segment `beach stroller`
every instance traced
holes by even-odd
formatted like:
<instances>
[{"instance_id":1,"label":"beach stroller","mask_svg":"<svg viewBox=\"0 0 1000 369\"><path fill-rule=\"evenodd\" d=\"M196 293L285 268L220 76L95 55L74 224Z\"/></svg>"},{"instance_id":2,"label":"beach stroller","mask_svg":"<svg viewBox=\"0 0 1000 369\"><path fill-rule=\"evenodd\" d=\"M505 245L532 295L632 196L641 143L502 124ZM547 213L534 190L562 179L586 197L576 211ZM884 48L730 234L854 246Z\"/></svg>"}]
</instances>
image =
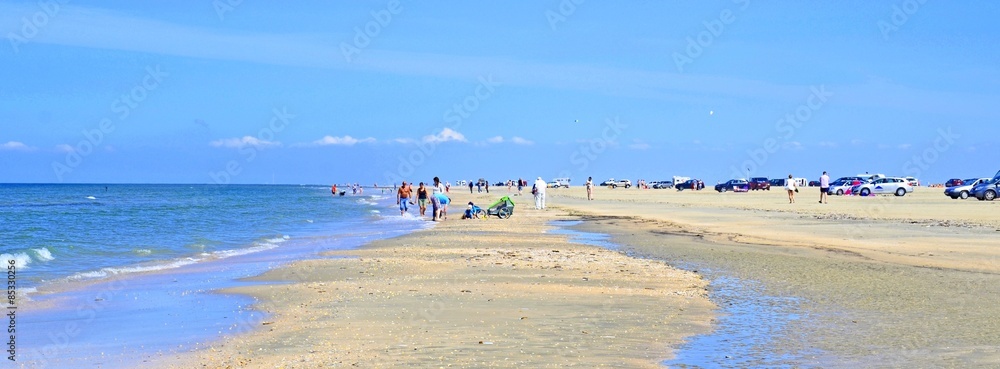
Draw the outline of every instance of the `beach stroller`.
<instances>
[{"instance_id":1,"label":"beach stroller","mask_svg":"<svg viewBox=\"0 0 1000 369\"><path fill-rule=\"evenodd\" d=\"M487 215L495 215L502 219L506 219L510 217L513 213L514 209L514 202L507 196L505 196L490 206L487 210Z\"/></svg>"},{"instance_id":2,"label":"beach stroller","mask_svg":"<svg viewBox=\"0 0 1000 369\"><path fill-rule=\"evenodd\" d=\"M468 205L469 205L464 214L462 218L465 219L479 218L480 219L486 219L487 217L486 211L472 202L469 202Z\"/></svg>"}]
</instances>

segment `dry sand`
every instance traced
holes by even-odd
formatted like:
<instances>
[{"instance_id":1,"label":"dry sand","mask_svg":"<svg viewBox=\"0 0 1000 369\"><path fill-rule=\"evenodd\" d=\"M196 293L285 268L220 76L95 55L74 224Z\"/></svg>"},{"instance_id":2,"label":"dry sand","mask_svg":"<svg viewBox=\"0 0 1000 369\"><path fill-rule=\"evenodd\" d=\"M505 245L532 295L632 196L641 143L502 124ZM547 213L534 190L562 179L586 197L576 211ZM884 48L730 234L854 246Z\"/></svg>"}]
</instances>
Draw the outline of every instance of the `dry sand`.
<instances>
[{"instance_id":1,"label":"dry sand","mask_svg":"<svg viewBox=\"0 0 1000 369\"><path fill-rule=\"evenodd\" d=\"M162 367L476 367L658 367L687 336L708 332L713 306L707 299L706 282L697 274L672 268L660 261L634 258L602 248L570 243L563 235L547 234L549 220L565 218L563 211L536 211L518 197L518 205L512 219L459 220L463 206L454 207L448 221L438 222L434 228L393 239L377 241L361 249L336 253L340 258L304 261L264 274L258 280L291 282L233 289L225 292L245 293L259 299L256 307L271 314L254 333L232 337L190 354L164 356L152 364ZM465 204L470 198L485 205L498 196L459 194L452 195L456 204Z\"/></svg>"}]
</instances>

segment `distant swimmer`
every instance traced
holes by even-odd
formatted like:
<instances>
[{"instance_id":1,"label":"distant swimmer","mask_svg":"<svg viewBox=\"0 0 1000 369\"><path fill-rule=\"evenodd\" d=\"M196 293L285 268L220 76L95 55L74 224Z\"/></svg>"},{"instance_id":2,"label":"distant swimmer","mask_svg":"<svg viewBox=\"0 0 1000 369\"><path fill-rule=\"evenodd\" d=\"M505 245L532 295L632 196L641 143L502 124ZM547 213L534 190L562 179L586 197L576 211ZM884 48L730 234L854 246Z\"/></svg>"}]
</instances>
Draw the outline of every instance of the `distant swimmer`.
<instances>
[{"instance_id":1,"label":"distant swimmer","mask_svg":"<svg viewBox=\"0 0 1000 369\"><path fill-rule=\"evenodd\" d=\"M332 184L331 193L334 195L336 195L338 191L337 190L337 186L335 183L333 186Z\"/></svg>"}]
</instances>

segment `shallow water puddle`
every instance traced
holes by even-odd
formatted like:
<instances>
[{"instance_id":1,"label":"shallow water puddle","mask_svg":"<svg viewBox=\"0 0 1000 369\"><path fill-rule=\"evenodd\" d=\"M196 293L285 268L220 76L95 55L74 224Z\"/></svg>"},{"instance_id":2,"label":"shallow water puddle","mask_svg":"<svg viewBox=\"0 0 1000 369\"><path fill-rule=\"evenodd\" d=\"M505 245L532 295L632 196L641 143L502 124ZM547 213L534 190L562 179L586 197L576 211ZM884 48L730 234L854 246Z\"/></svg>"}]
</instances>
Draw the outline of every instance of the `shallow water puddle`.
<instances>
[{"instance_id":1,"label":"shallow water puddle","mask_svg":"<svg viewBox=\"0 0 1000 369\"><path fill-rule=\"evenodd\" d=\"M668 367L687 368L709 368L724 367L740 368L753 367L786 368L809 366L810 358L820 356L820 352L800 352L793 356L774 353L770 346L776 337L785 334L785 325L802 318L798 313L799 300L793 297L780 297L768 295L759 283L730 276L725 270L710 268L713 266L686 262L675 266L687 270L698 270L709 282L709 297L719 308L718 317L713 323L713 331L707 334L690 337L675 351L675 358L664 362ZM607 248L613 250L621 250L621 246L610 242L610 235L567 228L578 225L583 221L554 221L550 223L558 228L548 233L566 235L571 242Z\"/></svg>"}]
</instances>

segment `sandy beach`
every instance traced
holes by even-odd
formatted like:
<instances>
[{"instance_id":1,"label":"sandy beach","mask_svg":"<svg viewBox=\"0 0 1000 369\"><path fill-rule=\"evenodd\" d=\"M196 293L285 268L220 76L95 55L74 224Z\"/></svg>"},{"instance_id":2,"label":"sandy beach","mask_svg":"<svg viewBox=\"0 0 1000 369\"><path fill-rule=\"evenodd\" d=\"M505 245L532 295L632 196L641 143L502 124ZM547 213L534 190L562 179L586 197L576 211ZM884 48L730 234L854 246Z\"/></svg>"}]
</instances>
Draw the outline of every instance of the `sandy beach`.
<instances>
[{"instance_id":1,"label":"sandy beach","mask_svg":"<svg viewBox=\"0 0 1000 369\"><path fill-rule=\"evenodd\" d=\"M567 242L567 236L546 233L549 221L568 218L563 210L534 211L522 197L515 197L516 211L512 219L460 220L463 205L454 207L448 219L429 229L401 237L375 242L357 250L334 253L329 259L300 262L262 275L256 279L275 283L223 291L253 295L260 302L254 306L271 314L253 333L232 337L187 355L162 357L153 364L162 367L349 367L658 367L687 336L709 332L713 306L707 299L706 284L700 275L670 267L662 261L633 258L612 250ZM472 200L485 206L498 195L452 193L456 205Z\"/></svg>"},{"instance_id":2,"label":"sandy beach","mask_svg":"<svg viewBox=\"0 0 1000 369\"><path fill-rule=\"evenodd\" d=\"M817 204L818 189L803 189L796 204L788 204L783 191L732 193L597 188L595 201L586 201L583 188L550 189L550 211L534 211L525 197L515 197L518 208L511 220L459 220L461 206L435 228L336 254L337 258L300 262L258 277L263 281L284 281L228 291L257 297L257 308L272 314L252 333L235 336L188 354L162 357L153 363L159 367L313 367L325 366L398 367L658 367L678 354L697 349L711 351L707 366L934 367L990 367L1000 365L1000 290L1000 224L995 217L996 203L950 200L937 189L923 188L905 197L831 197L829 204ZM773 297L790 318L766 332L767 322L732 323L725 318L740 295ZM619 251L567 242L566 236L548 233L550 220L582 219L575 229L611 235ZM684 343L735 329L748 332L750 343L693 348ZM754 288L734 287L737 297L725 301L708 286L709 279ZM500 196L454 193L455 203L487 203Z\"/></svg>"}]
</instances>

